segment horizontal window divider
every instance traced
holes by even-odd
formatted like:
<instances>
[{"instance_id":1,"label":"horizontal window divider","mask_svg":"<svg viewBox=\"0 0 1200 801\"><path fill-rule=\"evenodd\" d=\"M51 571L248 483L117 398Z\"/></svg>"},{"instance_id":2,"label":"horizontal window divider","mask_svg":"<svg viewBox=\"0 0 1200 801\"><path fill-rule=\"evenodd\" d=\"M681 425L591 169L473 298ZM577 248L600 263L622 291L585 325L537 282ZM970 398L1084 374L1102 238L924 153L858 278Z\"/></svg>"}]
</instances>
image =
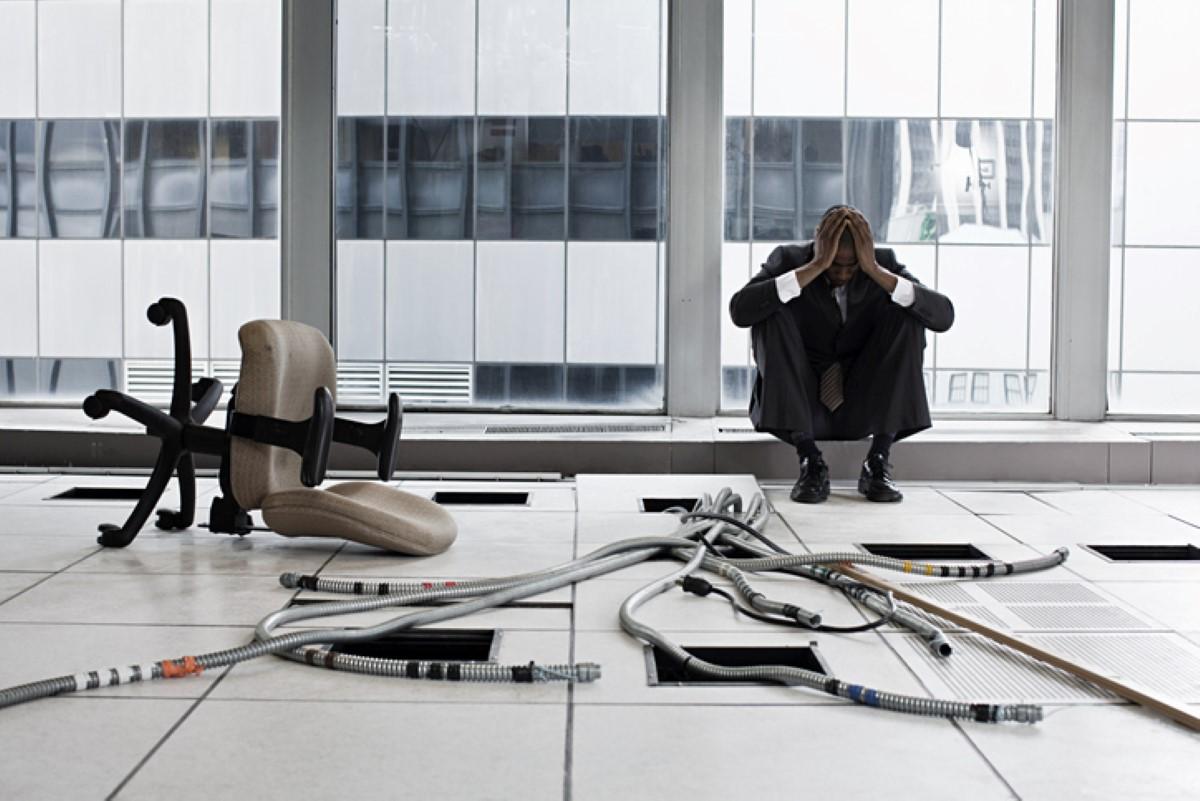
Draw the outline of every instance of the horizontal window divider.
<instances>
[{"instance_id":1,"label":"horizontal window divider","mask_svg":"<svg viewBox=\"0 0 1200 801\"><path fill-rule=\"evenodd\" d=\"M867 121L878 122L882 121L945 122L1013 122L1054 122L1054 117L1027 116L940 116L922 115L906 116L902 115L880 116L861 115L827 116L752 114L725 115L727 120L798 120L818 122Z\"/></svg>"},{"instance_id":2,"label":"horizontal window divider","mask_svg":"<svg viewBox=\"0 0 1200 801\"><path fill-rule=\"evenodd\" d=\"M1123 244L1113 243L1112 248L1122 248L1128 250L1196 250L1200 249L1200 244L1178 244L1174 245L1170 244Z\"/></svg>"},{"instance_id":3,"label":"horizontal window divider","mask_svg":"<svg viewBox=\"0 0 1200 801\"><path fill-rule=\"evenodd\" d=\"M1115 118L1113 122L1128 123L1157 123L1180 124L1200 124L1200 118Z\"/></svg>"},{"instance_id":4,"label":"horizontal window divider","mask_svg":"<svg viewBox=\"0 0 1200 801\"><path fill-rule=\"evenodd\" d=\"M1200 375L1200 370L1156 370L1117 368L1108 370L1110 375L1124 374L1125 375Z\"/></svg>"}]
</instances>

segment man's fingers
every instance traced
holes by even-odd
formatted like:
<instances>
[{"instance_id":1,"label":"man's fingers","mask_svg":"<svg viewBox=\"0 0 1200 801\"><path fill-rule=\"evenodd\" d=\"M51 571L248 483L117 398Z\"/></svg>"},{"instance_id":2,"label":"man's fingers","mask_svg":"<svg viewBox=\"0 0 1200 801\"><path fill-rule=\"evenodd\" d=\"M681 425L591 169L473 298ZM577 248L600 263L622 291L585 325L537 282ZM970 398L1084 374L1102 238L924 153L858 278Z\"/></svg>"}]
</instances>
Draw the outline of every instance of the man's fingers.
<instances>
[{"instance_id":1,"label":"man's fingers","mask_svg":"<svg viewBox=\"0 0 1200 801\"><path fill-rule=\"evenodd\" d=\"M869 222L861 212L855 211L853 213L853 218L857 226L862 229L862 232L869 235L871 231Z\"/></svg>"},{"instance_id":2,"label":"man's fingers","mask_svg":"<svg viewBox=\"0 0 1200 801\"><path fill-rule=\"evenodd\" d=\"M849 218L846 224L855 240L857 242L861 241L862 235L861 227L854 218Z\"/></svg>"}]
</instances>

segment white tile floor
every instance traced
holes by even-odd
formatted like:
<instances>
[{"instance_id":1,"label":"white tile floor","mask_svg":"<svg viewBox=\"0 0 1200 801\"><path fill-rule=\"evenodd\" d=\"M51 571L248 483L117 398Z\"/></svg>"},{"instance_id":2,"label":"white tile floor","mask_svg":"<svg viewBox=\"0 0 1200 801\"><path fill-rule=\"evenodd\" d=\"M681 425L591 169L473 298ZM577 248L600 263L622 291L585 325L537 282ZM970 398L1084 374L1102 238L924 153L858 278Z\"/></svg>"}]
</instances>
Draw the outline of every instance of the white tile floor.
<instances>
[{"instance_id":1,"label":"white tile floor","mask_svg":"<svg viewBox=\"0 0 1200 801\"><path fill-rule=\"evenodd\" d=\"M503 663L597 661L604 677L591 685L457 685L335 674L269 658L177 682L158 682L67 696L0 711L0 798L280 798L319 794L461 799L864 798L1195 798L1200 796L1200 736L963 633L950 633L959 648L949 660L933 659L918 640L895 629L852 635L788 632L735 617L726 604L672 593L648 603L642 615L686 646L815 644L829 669L843 679L904 693L988 700L1042 700L1049 717L1036 727L994 726L915 718L856 707L805 690L775 686L649 686L644 649L619 629L615 608L630 592L671 569L666 562L646 562L596 581L445 626L501 629L497 659ZM261 532L241 540L196 529L170 534L147 529L124 551L95 545L95 524L123 520L126 502L45 500L71 486L137 486L136 477L24 475L0 477L0 687L92 668L149 661L244 643L255 621L299 595L275 581L282 570L345 576L439 578L503 575L555 564L614 540L671 532L669 517L637 513L639 498L688 496L729 486L746 495L758 486L750 476L584 476L565 482L410 482L405 487L425 495L439 489L529 490L530 504L511 508L455 507L461 538L445 555L424 559L398 557L326 540L290 540ZM1200 707L1200 563L1114 563L1079 546L1090 543L1200 544L1200 488L1078 488L944 485L907 487L902 506L869 505L843 486L825 506L791 504L784 486L764 488L775 510L766 532L793 551L845 551L867 542L971 543L998 559L1021 559L1069 546L1071 560L1048 573L960 585L889 576L963 611ZM834 625L858 624L864 616L823 587L774 576L759 580L774 596L817 609ZM380 612L331 622L358 626L391 616Z\"/></svg>"}]
</instances>

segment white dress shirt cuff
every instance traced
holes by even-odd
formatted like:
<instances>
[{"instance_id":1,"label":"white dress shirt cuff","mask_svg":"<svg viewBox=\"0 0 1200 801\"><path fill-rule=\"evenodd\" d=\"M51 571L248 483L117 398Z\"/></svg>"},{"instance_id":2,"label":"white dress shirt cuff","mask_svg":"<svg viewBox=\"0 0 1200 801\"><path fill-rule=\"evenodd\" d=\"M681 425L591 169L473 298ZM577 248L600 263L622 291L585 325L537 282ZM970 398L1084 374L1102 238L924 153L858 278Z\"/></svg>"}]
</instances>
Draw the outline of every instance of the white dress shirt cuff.
<instances>
[{"instance_id":1,"label":"white dress shirt cuff","mask_svg":"<svg viewBox=\"0 0 1200 801\"><path fill-rule=\"evenodd\" d=\"M915 290L912 282L902 277L896 276L897 283L895 288L891 294L891 298L893 302L903 307L909 307L915 302Z\"/></svg>"},{"instance_id":2,"label":"white dress shirt cuff","mask_svg":"<svg viewBox=\"0 0 1200 801\"><path fill-rule=\"evenodd\" d=\"M786 303L794 299L800 295L802 290L793 270L789 270L774 279L777 292L779 298L782 303Z\"/></svg>"}]
</instances>

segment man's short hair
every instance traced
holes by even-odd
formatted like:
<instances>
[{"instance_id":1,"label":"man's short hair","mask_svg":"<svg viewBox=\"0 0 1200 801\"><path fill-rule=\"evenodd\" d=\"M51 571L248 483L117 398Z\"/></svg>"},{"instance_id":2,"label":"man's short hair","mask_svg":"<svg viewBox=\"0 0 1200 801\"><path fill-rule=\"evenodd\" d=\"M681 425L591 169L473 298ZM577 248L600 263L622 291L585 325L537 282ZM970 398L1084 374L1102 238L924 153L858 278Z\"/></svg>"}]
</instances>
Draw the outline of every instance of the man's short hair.
<instances>
[{"instance_id":1,"label":"man's short hair","mask_svg":"<svg viewBox=\"0 0 1200 801\"><path fill-rule=\"evenodd\" d=\"M821 218L818 224L818 228L822 227L831 214L842 209L853 209L854 207L844 204L836 204L826 209ZM855 244L853 235L849 229L843 231L839 240L839 246L845 246L854 247Z\"/></svg>"},{"instance_id":2,"label":"man's short hair","mask_svg":"<svg viewBox=\"0 0 1200 801\"><path fill-rule=\"evenodd\" d=\"M854 208L846 204L836 204L826 209L821 216L820 223L823 224L834 212L845 209L850 209Z\"/></svg>"}]
</instances>

